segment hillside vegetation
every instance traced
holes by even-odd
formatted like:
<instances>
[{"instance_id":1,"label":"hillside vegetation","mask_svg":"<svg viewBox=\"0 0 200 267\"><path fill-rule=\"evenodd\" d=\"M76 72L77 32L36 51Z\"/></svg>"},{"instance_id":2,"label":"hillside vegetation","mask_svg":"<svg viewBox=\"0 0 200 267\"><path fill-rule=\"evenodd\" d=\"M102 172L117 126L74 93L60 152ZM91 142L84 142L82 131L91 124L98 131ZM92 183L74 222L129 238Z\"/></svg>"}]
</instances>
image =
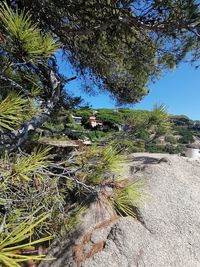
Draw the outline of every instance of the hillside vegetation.
<instances>
[{"instance_id":1,"label":"hillside vegetation","mask_svg":"<svg viewBox=\"0 0 200 267\"><path fill-rule=\"evenodd\" d=\"M168 114L164 106L155 106L151 111L143 110L135 110L126 108L110 109L96 109L86 108L68 111L64 111L60 112L59 120L55 121L52 119L47 123L45 125L46 137L61 140L65 140L69 138L71 140L90 140L91 142L99 145L110 144L114 146L122 152L125 151L130 153L133 152L140 152L144 151L151 152L182 153L185 146L194 142L200 135L200 122L191 120L186 116L177 116ZM97 122L96 126L91 127L90 120L91 116L95 117ZM80 121L78 124L74 121L73 117L79 117ZM98 122L102 123L98 126Z\"/></svg>"}]
</instances>

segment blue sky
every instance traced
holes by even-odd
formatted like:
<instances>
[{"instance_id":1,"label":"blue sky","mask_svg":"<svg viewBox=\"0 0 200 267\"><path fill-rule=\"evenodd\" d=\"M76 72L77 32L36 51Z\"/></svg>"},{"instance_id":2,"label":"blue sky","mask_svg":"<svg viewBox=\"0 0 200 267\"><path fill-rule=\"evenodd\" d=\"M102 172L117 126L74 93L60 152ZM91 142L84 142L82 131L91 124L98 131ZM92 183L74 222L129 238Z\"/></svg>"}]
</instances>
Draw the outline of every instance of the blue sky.
<instances>
[{"instance_id":1,"label":"blue sky","mask_svg":"<svg viewBox=\"0 0 200 267\"><path fill-rule=\"evenodd\" d=\"M135 109L145 109L150 110L156 104L165 104L167 108L169 113L178 115L182 114L186 115L192 119L196 120L200 120L200 89L199 91L200 83L200 69L196 69L187 63L182 63L179 67L169 72L162 76L160 80L156 81L156 83L148 85L151 90L149 95L148 95L139 103L129 107ZM78 78L67 85L66 89L72 91L74 95L81 96L94 108L109 108L116 107L115 102L110 98L108 94L104 93L100 93L95 96L90 96L81 90L81 82ZM60 67L60 71L68 77L74 76L74 72L71 66L65 62L62 61L59 55L58 62Z\"/></svg>"}]
</instances>

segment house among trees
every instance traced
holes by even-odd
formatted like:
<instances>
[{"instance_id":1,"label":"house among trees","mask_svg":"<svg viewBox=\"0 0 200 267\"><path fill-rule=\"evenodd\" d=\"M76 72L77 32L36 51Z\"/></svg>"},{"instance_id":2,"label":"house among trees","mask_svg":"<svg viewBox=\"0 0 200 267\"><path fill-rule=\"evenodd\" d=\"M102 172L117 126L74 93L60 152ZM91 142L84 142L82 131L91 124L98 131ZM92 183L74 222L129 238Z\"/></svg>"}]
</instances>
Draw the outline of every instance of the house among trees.
<instances>
[{"instance_id":1,"label":"house among trees","mask_svg":"<svg viewBox=\"0 0 200 267\"><path fill-rule=\"evenodd\" d=\"M103 122L99 121L97 121L96 116L93 115L89 117L89 123L92 128L99 126L101 129L103 126Z\"/></svg>"},{"instance_id":2,"label":"house among trees","mask_svg":"<svg viewBox=\"0 0 200 267\"><path fill-rule=\"evenodd\" d=\"M80 117L77 116L74 116L72 115L73 122L76 124L77 124L81 125L82 123L82 117L78 116Z\"/></svg>"}]
</instances>

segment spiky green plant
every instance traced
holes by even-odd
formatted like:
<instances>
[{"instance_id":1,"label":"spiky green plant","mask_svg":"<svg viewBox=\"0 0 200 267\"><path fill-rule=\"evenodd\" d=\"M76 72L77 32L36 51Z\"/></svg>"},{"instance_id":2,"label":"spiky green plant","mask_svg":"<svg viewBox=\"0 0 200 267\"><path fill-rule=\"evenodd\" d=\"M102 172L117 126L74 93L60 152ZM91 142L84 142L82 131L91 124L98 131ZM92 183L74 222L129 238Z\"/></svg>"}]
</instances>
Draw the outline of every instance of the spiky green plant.
<instances>
[{"instance_id":1,"label":"spiky green plant","mask_svg":"<svg viewBox=\"0 0 200 267\"><path fill-rule=\"evenodd\" d=\"M6 235L2 234L0 238L0 262L3 266L14 267L21 267L20 263L25 262L29 260L34 260L38 261L45 260L50 260L50 258L45 258L45 255L26 255L25 251L28 250L34 249L36 244L36 246L52 239L53 237L52 235L32 241L31 238L35 227L44 222L48 218L48 214L42 214L35 217L35 214L33 214L22 222L18 224L9 232L10 228L9 224L4 228L4 232L8 232Z\"/></svg>"},{"instance_id":2,"label":"spiky green plant","mask_svg":"<svg viewBox=\"0 0 200 267\"><path fill-rule=\"evenodd\" d=\"M55 171L55 177L51 166L54 165L49 154L50 148L40 149L40 148L35 150L30 154L22 153L22 152L16 155L5 153L4 157L0 160L0 177L1 181L0 186L0 206L8 206L9 212L7 219L13 226L13 222L20 220L24 217L27 217L34 210L38 209L39 206L42 212L48 213L49 215L48 221L43 223L40 227L36 227L35 234L38 238L44 235L46 232L58 235L62 232L65 233L75 225L80 213L78 206L78 201L75 206L73 201L71 201L69 192L72 193L77 184L73 182L71 187L67 182L72 181L59 176L58 172ZM70 213L62 211L70 209ZM74 205L71 210L70 205Z\"/></svg>"},{"instance_id":3,"label":"spiky green plant","mask_svg":"<svg viewBox=\"0 0 200 267\"><path fill-rule=\"evenodd\" d=\"M116 148L109 146L102 147L98 147L94 145L90 148L84 148L84 150L79 153L74 162L80 166L80 171L76 174L79 175L79 179L92 184L98 184L102 182L105 178L106 175L110 173L110 175L113 174L113 175L117 172L119 176L120 169L120 165L124 159L124 156L119 154Z\"/></svg>"},{"instance_id":4,"label":"spiky green plant","mask_svg":"<svg viewBox=\"0 0 200 267\"><path fill-rule=\"evenodd\" d=\"M18 95L15 93L10 93L7 97L0 102L0 131L2 132L5 130L12 130L21 124L25 119L25 113L26 115L28 101L24 99L19 95Z\"/></svg>"},{"instance_id":5,"label":"spiky green plant","mask_svg":"<svg viewBox=\"0 0 200 267\"><path fill-rule=\"evenodd\" d=\"M124 155L120 154L117 148L112 146L107 146L102 149L102 159L104 167L109 169L113 172L119 171L120 164L124 161L125 158Z\"/></svg>"},{"instance_id":6,"label":"spiky green plant","mask_svg":"<svg viewBox=\"0 0 200 267\"><path fill-rule=\"evenodd\" d=\"M43 177L46 167L49 162L49 151L52 149L49 147L43 149L39 148L35 148L30 155L26 155L16 156L16 160L13 163L11 167L12 172L10 176L12 179L17 180L22 180L26 181L30 180L34 173L35 174L36 174L38 179L43 179ZM41 172L37 172L37 170L43 171Z\"/></svg>"},{"instance_id":7,"label":"spiky green plant","mask_svg":"<svg viewBox=\"0 0 200 267\"><path fill-rule=\"evenodd\" d=\"M142 185L141 181L136 181L132 183L124 186L124 187L119 186L118 188L117 183L113 194L109 199L108 197L109 202L116 211L118 214L123 215L135 217L134 209L132 208L136 207L141 200L142 194L141 185Z\"/></svg>"},{"instance_id":8,"label":"spiky green plant","mask_svg":"<svg viewBox=\"0 0 200 267\"><path fill-rule=\"evenodd\" d=\"M16 12L9 8L5 1L0 8L0 20L6 34L6 43L4 49L5 49L18 58L24 58L24 60L37 60L43 57L47 57L54 53L58 47L56 41L48 34L42 35L40 30L36 24L32 24L30 15L28 13L22 12L21 13L17 10Z\"/></svg>"},{"instance_id":9,"label":"spiky green plant","mask_svg":"<svg viewBox=\"0 0 200 267\"><path fill-rule=\"evenodd\" d=\"M162 104L160 105L155 105L151 113L149 113L149 118L148 127L150 132L153 136L154 139L167 134L171 132L172 130L172 128L171 123L169 119L169 115L167 112L166 106Z\"/></svg>"},{"instance_id":10,"label":"spiky green plant","mask_svg":"<svg viewBox=\"0 0 200 267\"><path fill-rule=\"evenodd\" d=\"M28 98L23 98L23 96L14 92L12 92L7 95L7 97L0 101L0 132L3 132L9 130L11 131L16 129L22 124L33 116L39 113L40 110L37 108L32 100Z\"/></svg>"}]
</instances>

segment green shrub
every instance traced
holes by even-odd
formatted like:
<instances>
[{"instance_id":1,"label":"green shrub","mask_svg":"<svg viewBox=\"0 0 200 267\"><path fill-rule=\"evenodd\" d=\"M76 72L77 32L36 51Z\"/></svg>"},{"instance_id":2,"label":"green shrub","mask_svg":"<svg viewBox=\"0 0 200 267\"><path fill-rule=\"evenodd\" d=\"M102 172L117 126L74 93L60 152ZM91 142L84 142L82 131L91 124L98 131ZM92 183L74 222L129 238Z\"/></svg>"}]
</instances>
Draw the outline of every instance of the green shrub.
<instances>
[{"instance_id":1,"label":"green shrub","mask_svg":"<svg viewBox=\"0 0 200 267\"><path fill-rule=\"evenodd\" d=\"M177 142L177 138L172 135L169 135L165 137L165 141L171 144L176 144Z\"/></svg>"},{"instance_id":2,"label":"green shrub","mask_svg":"<svg viewBox=\"0 0 200 267\"><path fill-rule=\"evenodd\" d=\"M124 158L124 156L119 154L118 150L112 146L106 146L102 147L92 146L93 147L88 147L83 149L78 155L76 159L75 160L75 164L80 166L79 170L76 174L82 181L87 183L88 184L96 185L102 182L109 176L113 176L113 175L118 169L119 165L122 161Z\"/></svg>"},{"instance_id":3,"label":"green shrub","mask_svg":"<svg viewBox=\"0 0 200 267\"><path fill-rule=\"evenodd\" d=\"M83 126L79 124L72 123L68 123L67 125L66 123L66 127L70 129L80 131L84 131L84 126Z\"/></svg>"},{"instance_id":4,"label":"green shrub","mask_svg":"<svg viewBox=\"0 0 200 267\"><path fill-rule=\"evenodd\" d=\"M109 199L109 200L116 211L116 212L122 216L130 216L135 217L134 209L132 208L136 207L136 206L141 199L142 198L141 189L141 185L142 185L141 181L137 181L133 183L120 188L120 186L117 189L117 185L116 188L115 192ZM120 184L120 180L119 183Z\"/></svg>"},{"instance_id":5,"label":"green shrub","mask_svg":"<svg viewBox=\"0 0 200 267\"><path fill-rule=\"evenodd\" d=\"M145 149L147 152L152 153L164 153L165 151L165 146L163 145L159 145L155 143L148 143L150 144L146 144Z\"/></svg>"},{"instance_id":6,"label":"green shrub","mask_svg":"<svg viewBox=\"0 0 200 267\"><path fill-rule=\"evenodd\" d=\"M87 135L91 140L99 140L104 138L110 135L110 132L99 131L97 130L92 130L94 131L90 131Z\"/></svg>"},{"instance_id":7,"label":"green shrub","mask_svg":"<svg viewBox=\"0 0 200 267\"><path fill-rule=\"evenodd\" d=\"M126 151L127 153L144 152L145 150L145 145L143 141L137 141L126 138L122 139L117 139L112 142L113 146L114 144L115 146L119 151L124 152Z\"/></svg>"},{"instance_id":8,"label":"green shrub","mask_svg":"<svg viewBox=\"0 0 200 267\"><path fill-rule=\"evenodd\" d=\"M45 126L45 128L50 130L51 131L60 131L64 130L64 125L61 123L56 124L56 123L49 122L45 122L43 125L44 128Z\"/></svg>"},{"instance_id":9,"label":"green shrub","mask_svg":"<svg viewBox=\"0 0 200 267\"><path fill-rule=\"evenodd\" d=\"M146 144L145 149L147 152L152 153L164 153L175 154L179 154L183 152L184 148L185 147L179 144L177 145L168 144L164 145L159 145L155 143L148 143L150 144Z\"/></svg>"},{"instance_id":10,"label":"green shrub","mask_svg":"<svg viewBox=\"0 0 200 267\"><path fill-rule=\"evenodd\" d=\"M173 146L175 145L167 144L165 147L165 152L171 154L179 154L183 153L184 149L184 146L179 144L180 145Z\"/></svg>"},{"instance_id":11,"label":"green shrub","mask_svg":"<svg viewBox=\"0 0 200 267\"><path fill-rule=\"evenodd\" d=\"M175 129L178 135L180 135L180 139L178 141L179 143L184 144L188 144L194 142L193 134L192 133L187 126L184 126L180 127L175 127Z\"/></svg>"}]
</instances>

